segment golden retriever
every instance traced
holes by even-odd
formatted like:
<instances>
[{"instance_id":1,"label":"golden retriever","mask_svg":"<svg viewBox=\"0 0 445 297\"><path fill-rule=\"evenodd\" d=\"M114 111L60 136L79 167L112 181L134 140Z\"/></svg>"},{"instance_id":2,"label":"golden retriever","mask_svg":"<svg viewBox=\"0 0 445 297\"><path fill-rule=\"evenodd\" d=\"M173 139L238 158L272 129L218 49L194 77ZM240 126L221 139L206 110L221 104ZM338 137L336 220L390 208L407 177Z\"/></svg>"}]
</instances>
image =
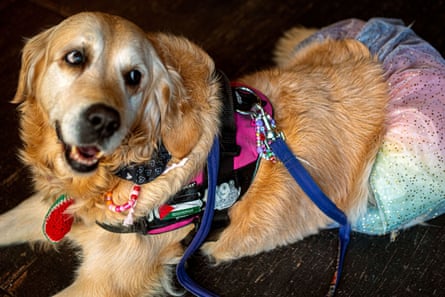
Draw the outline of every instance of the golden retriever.
<instances>
[{"instance_id":1,"label":"golden retriever","mask_svg":"<svg viewBox=\"0 0 445 297\"><path fill-rule=\"evenodd\" d=\"M153 296L165 293L176 294L172 284L172 265L177 263L183 252L182 241L192 229L192 225L169 232L155 235L125 234L109 232L97 224L119 225L128 215L127 211L118 212L110 210L103 197L111 190L114 203L125 204L134 184L114 174L124 164L147 162L163 143L171 157L168 167L186 161L143 185L133 214L135 218L142 217L165 202L184 187L204 168L214 138L220 133L222 105L220 80L212 60L202 49L186 39L165 34L147 34L130 22L119 17L98 13L82 13L73 16L27 41L23 51L22 64L17 91L13 102L18 103L21 115L22 158L33 174L35 193L16 208L0 216L0 245L47 241L41 227L47 213L58 197L65 195L74 201L65 212L74 222L64 240L81 249L81 262L74 283L55 296ZM287 144L306 165L308 170L323 190L349 218L354 219L365 209L368 198L368 177L384 132L385 110L388 94L381 67L365 46L354 40L316 42L293 54L293 47L313 31L304 29L293 31L280 41L276 50L276 67L244 77L240 81L262 91L271 101L277 126L285 135ZM297 241L333 223L305 195L281 163L261 160L251 187L230 210L230 224L216 238L203 246L202 251L219 263L262 252Z\"/></svg>"}]
</instances>

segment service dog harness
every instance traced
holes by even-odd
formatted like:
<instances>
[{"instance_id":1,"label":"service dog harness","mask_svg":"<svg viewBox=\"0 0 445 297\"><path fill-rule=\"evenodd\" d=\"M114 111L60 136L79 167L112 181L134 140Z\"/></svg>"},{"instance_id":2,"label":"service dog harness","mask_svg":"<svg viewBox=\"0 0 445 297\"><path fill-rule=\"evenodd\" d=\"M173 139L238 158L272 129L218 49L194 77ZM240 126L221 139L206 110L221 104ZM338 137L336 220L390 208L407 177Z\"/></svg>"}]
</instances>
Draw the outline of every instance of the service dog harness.
<instances>
[{"instance_id":1,"label":"service dog harness","mask_svg":"<svg viewBox=\"0 0 445 297\"><path fill-rule=\"evenodd\" d=\"M232 88L222 72L218 72L223 82L222 98L224 98L223 127L220 139L220 164L217 179L214 223L214 227L219 228L228 224L227 210L247 191L252 179L260 156L268 160L274 161L274 155L266 145L265 134L275 127L271 114L272 108L268 99L260 100L253 91L246 87L234 83ZM112 232L123 233L158 234L178 229L187 225L199 223L202 214L207 202L208 182L203 172L179 192L168 200L167 203L152 211L145 216L134 221L130 220L120 225L98 224L105 229ZM171 157L162 143L149 161L141 164L132 164L122 167L116 172L117 176L132 182L137 186L152 181L158 176L171 169L167 165ZM243 110L257 103L263 112L253 118ZM109 208L115 211L128 211L134 203L118 206L108 203ZM267 126L259 126L266 122Z\"/></svg>"}]
</instances>

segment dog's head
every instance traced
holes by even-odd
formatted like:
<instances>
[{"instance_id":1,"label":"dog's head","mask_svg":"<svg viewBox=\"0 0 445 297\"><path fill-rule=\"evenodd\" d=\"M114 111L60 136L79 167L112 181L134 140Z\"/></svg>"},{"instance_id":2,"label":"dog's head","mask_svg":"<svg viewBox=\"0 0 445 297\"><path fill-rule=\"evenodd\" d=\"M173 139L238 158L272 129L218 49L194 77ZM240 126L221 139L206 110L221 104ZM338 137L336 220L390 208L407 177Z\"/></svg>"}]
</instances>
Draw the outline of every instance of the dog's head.
<instances>
[{"instance_id":1,"label":"dog's head","mask_svg":"<svg viewBox=\"0 0 445 297\"><path fill-rule=\"evenodd\" d=\"M98 13L83 13L73 16L29 40L24 49L17 93L13 102L23 104L22 110L25 118L22 122L22 135L29 150L47 150L46 160L65 159L57 164L76 173L94 172L104 158L108 163L125 162L136 162L150 157L157 144L162 142L175 159L183 158L196 146L211 118L215 118L217 108L210 103L215 96L217 87L213 77L213 61L196 46L184 40L162 35L149 36L134 24L119 17ZM47 130L59 147L48 147ZM64 158L60 158L49 154L61 154ZM210 129L209 133L216 133L216 129ZM209 113L207 120L203 113ZM34 133L34 140L28 135ZM217 126L217 121L212 125Z\"/></svg>"}]
</instances>

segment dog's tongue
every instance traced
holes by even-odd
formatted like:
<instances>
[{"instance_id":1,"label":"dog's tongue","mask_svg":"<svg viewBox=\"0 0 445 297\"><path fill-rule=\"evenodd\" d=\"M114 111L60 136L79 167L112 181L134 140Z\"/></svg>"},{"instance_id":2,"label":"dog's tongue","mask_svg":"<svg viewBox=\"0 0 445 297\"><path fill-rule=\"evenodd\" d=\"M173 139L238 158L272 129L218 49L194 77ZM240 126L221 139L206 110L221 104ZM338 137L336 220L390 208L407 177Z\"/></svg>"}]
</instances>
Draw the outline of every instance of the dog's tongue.
<instances>
[{"instance_id":1,"label":"dog's tongue","mask_svg":"<svg viewBox=\"0 0 445 297\"><path fill-rule=\"evenodd\" d=\"M87 147L79 147L77 148L80 154L82 154L83 157L88 158L93 158L97 156L100 152L100 151L97 147L93 146L89 146Z\"/></svg>"}]
</instances>

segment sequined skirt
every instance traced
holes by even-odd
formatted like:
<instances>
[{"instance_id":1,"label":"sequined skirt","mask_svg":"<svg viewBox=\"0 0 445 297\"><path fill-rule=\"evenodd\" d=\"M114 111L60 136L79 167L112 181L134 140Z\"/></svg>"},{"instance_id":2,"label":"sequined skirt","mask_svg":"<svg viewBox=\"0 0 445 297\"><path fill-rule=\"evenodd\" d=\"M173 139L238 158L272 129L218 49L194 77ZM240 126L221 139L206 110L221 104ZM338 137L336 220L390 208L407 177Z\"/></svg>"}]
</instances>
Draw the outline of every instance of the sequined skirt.
<instances>
[{"instance_id":1,"label":"sequined skirt","mask_svg":"<svg viewBox=\"0 0 445 297\"><path fill-rule=\"evenodd\" d=\"M309 42L318 41L328 38L337 39L354 38L366 45L382 64L390 90L390 98L387 117L387 131L370 176L370 184L373 197L370 197L367 210L357 221L353 222L353 230L369 234L384 234L423 222L445 213L445 62L441 55L428 43L419 37L399 20L379 18L375 18L366 22L355 19L346 20L322 29L304 41L296 50Z\"/></svg>"}]
</instances>

